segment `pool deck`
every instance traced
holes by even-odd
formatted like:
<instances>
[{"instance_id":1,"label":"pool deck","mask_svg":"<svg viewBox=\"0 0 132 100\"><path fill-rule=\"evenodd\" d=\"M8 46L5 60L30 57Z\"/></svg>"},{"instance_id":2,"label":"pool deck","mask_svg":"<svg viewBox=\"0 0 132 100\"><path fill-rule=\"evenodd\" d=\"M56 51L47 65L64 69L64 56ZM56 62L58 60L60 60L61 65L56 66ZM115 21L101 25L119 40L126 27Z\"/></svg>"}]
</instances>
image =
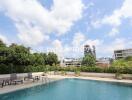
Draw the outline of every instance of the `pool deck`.
<instances>
[{"instance_id":1,"label":"pool deck","mask_svg":"<svg viewBox=\"0 0 132 100\"><path fill-rule=\"evenodd\" d=\"M107 82L113 82L125 84L129 84L132 85L132 80L119 80L110 78L106 78L92 77L87 77L77 76L79 77L73 76L68 76L54 75L48 75L48 78L51 80L49 82L57 81L62 79L71 78L83 79L90 80L102 81ZM25 81L24 84L13 85L9 85L2 88L0 88L0 94L2 94L12 92L14 91L23 89L28 88L39 85L45 84L48 83L41 80L35 82L29 81Z\"/></svg>"},{"instance_id":2,"label":"pool deck","mask_svg":"<svg viewBox=\"0 0 132 100\"><path fill-rule=\"evenodd\" d=\"M24 81L24 83L23 84L11 85L4 86L3 88L0 88L0 94L8 93L11 92L23 89L32 87L40 85L47 84L51 82L57 81L61 79L62 78L49 78L49 81L46 82L42 80L37 81L33 82L32 80Z\"/></svg>"},{"instance_id":3,"label":"pool deck","mask_svg":"<svg viewBox=\"0 0 132 100\"><path fill-rule=\"evenodd\" d=\"M61 78L59 79L66 78L75 78L80 79L93 80L99 81L110 82L122 83L127 84L131 84L132 86L132 80L125 80L127 79L123 80L125 79L119 80L112 78L107 78L93 77L89 77L77 76L79 77L73 76L67 76L55 75L51 75L48 77L53 78Z\"/></svg>"}]
</instances>

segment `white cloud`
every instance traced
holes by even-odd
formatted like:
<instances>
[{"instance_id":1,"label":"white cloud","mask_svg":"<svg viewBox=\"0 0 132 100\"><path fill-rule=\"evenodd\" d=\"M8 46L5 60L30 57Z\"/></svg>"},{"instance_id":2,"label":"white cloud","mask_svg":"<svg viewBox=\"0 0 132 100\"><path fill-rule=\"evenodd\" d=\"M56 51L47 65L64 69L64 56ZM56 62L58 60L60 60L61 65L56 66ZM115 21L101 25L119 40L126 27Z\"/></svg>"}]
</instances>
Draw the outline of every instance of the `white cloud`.
<instances>
[{"instance_id":1,"label":"white cloud","mask_svg":"<svg viewBox=\"0 0 132 100\"><path fill-rule=\"evenodd\" d=\"M9 45L10 43L7 38L7 37L1 34L0 33L0 38L5 44Z\"/></svg>"},{"instance_id":2,"label":"white cloud","mask_svg":"<svg viewBox=\"0 0 132 100\"><path fill-rule=\"evenodd\" d=\"M131 45L131 41L130 40L132 39L119 38L114 39L116 40L111 41L111 42L106 44L105 42L101 43L103 44L98 47L98 52L99 56L107 56L105 55L112 57L114 53L114 50L123 49L127 48L131 48L130 45Z\"/></svg>"},{"instance_id":3,"label":"white cloud","mask_svg":"<svg viewBox=\"0 0 132 100\"><path fill-rule=\"evenodd\" d=\"M23 42L27 45L31 45L29 46L40 44L45 40L45 41L49 40L49 36L44 34L40 31L39 27L32 27L29 25L17 24L16 26L19 32L18 36L22 41Z\"/></svg>"},{"instance_id":4,"label":"white cloud","mask_svg":"<svg viewBox=\"0 0 132 100\"><path fill-rule=\"evenodd\" d=\"M112 37L113 37L117 35L118 33L119 35L119 30L116 28L112 28L112 30L107 34Z\"/></svg>"},{"instance_id":5,"label":"white cloud","mask_svg":"<svg viewBox=\"0 0 132 100\"><path fill-rule=\"evenodd\" d=\"M52 47L54 52L58 55L58 56L60 60L63 56L63 48L62 44L60 40L54 40L52 43L53 47Z\"/></svg>"},{"instance_id":6,"label":"white cloud","mask_svg":"<svg viewBox=\"0 0 132 100\"><path fill-rule=\"evenodd\" d=\"M96 20L98 21L91 21L91 26L95 28L99 28L100 26L100 21Z\"/></svg>"},{"instance_id":7,"label":"white cloud","mask_svg":"<svg viewBox=\"0 0 132 100\"><path fill-rule=\"evenodd\" d=\"M56 53L56 55L57 53L60 59L66 57L83 57L84 51L84 45L87 44L91 46L94 45L97 47L101 45L102 43L102 41L97 39L93 40L89 39L86 38L85 35L79 32L78 33L74 33L76 34L74 35L72 40L70 44L63 44L62 41L58 40L54 40L52 43L52 44L51 48L48 48L48 51L52 51Z\"/></svg>"},{"instance_id":8,"label":"white cloud","mask_svg":"<svg viewBox=\"0 0 132 100\"><path fill-rule=\"evenodd\" d=\"M98 46L102 44L102 41L98 39L93 40L89 39L86 41L85 41L83 45L89 44L87 45L94 46L92 45L97 46Z\"/></svg>"},{"instance_id":9,"label":"white cloud","mask_svg":"<svg viewBox=\"0 0 132 100\"><path fill-rule=\"evenodd\" d=\"M79 32L77 34L76 32L73 38L72 45L74 46L78 46L83 42L85 41L85 38L84 34L83 34Z\"/></svg>"},{"instance_id":10,"label":"white cloud","mask_svg":"<svg viewBox=\"0 0 132 100\"><path fill-rule=\"evenodd\" d=\"M104 23L109 24L113 26L117 26L121 25L122 21L122 19L127 18L132 18L132 8L131 3L132 5L132 0L125 0L122 6L120 6L122 7L113 11L112 15L108 16L105 16L103 20L102 19L102 23L103 23L106 24Z\"/></svg>"},{"instance_id":11,"label":"white cloud","mask_svg":"<svg viewBox=\"0 0 132 100\"><path fill-rule=\"evenodd\" d=\"M117 27L115 26L119 26L121 23L121 19L122 15L120 11L116 10L115 10L112 15L108 16L105 16L102 21L102 24L107 24Z\"/></svg>"},{"instance_id":12,"label":"white cloud","mask_svg":"<svg viewBox=\"0 0 132 100\"><path fill-rule=\"evenodd\" d=\"M47 34L54 32L52 33L57 33L60 35L65 33L70 30L70 29L74 24L75 21L79 20L82 16L84 5L82 2L82 0L53 0L53 4L50 10L48 10L37 0L1 0L0 3L0 9L5 12L6 15L13 20L19 33L18 32L18 36L25 44L36 45L42 43L45 39L45 37L48 38Z\"/></svg>"},{"instance_id":13,"label":"white cloud","mask_svg":"<svg viewBox=\"0 0 132 100\"><path fill-rule=\"evenodd\" d=\"M118 29L121 24L122 26L122 20L127 19L132 20L132 5L131 7L132 3L132 0L124 0L124 1L121 7L117 9L115 9L111 15L106 15L102 18L91 22L91 25L95 28L97 28L101 26L102 25L106 25L106 24L111 26L112 28L110 32L107 34L110 36L114 36L118 34L119 29Z\"/></svg>"},{"instance_id":14,"label":"white cloud","mask_svg":"<svg viewBox=\"0 0 132 100\"><path fill-rule=\"evenodd\" d=\"M121 49L125 48L126 43L125 45L125 39L120 38L122 39L118 38L116 39L108 46L106 46L105 50L108 52L112 52L117 49Z\"/></svg>"}]
</instances>

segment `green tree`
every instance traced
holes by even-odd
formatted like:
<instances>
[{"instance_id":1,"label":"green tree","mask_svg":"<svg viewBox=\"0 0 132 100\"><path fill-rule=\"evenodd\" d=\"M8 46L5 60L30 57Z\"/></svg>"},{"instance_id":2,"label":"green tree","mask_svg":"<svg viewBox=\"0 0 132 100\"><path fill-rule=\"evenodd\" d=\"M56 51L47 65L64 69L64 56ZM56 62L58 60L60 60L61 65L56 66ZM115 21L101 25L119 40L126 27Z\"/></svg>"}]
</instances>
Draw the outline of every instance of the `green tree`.
<instances>
[{"instance_id":1,"label":"green tree","mask_svg":"<svg viewBox=\"0 0 132 100\"><path fill-rule=\"evenodd\" d=\"M53 69L52 66L46 67L46 65L56 65L58 63L58 59L57 55L51 52L47 54L45 53L32 53L30 52L30 48L28 47L26 47L22 45L18 45L14 43L12 43L9 47L4 44L3 41L0 40L0 72L1 74L8 73L12 73L14 72L19 73L33 71L45 71L46 68L51 69Z\"/></svg>"},{"instance_id":2,"label":"green tree","mask_svg":"<svg viewBox=\"0 0 132 100\"><path fill-rule=\"evenodd\" d=\"M47 58L47 54L45 53L40 53L40 54L43 58L43 64L46 65Z\"/></svg>"},{"instance_id":3,"label":"green tree","mask_svg":"<svg viewBox=\"0 0 132 100\"><path fill-rule=\"evenodd\" d=\"M34 57L33 61L34 59L33 63L34 61L34 65L45 65L44 59L42 55L38 53L34 53L33 55Z\"/></svg>"},{"instance_id":4,"label":"green tree","mask_svg":"<svg viewBox=\"0 0 132 100\"><path fill-rule=\"evenodd\" d=\"M59 60L58 62L58 58L56 54L52 52L49 52L47 56L46 63L47 64L52 66L54 63L55 65L58 64Z\"/></svg>"},{"instance_id":5,"label":"green tree","mask_svg":"<svg viewBox=\"0 0 132 100\"><path fill-rule=\"evenodd\" d=\"M132 56L128 56L123 59L126 61L132 61Z\"/></svg>"},{"instance_id":6,"label":"green tree","mask_svg":"<svg viewBox=\"0 0 132 100\"><path fill-rule=\"evenodd\" d=\"M116 60L112 63L112 66L115 67L132 67L132 57L130 56L128 56L128 57Z\"/></svg>"},{"instance_id":7,"label":"green tree","mask_svg":"<svg viewBox=\"0 0 132 100\"><path fill-rule=\"evenodd\" d=\"M6 47L6 45L0 38L0 47Z\"/></svg>"},{"instance_id":8,"label":"green tree","mask_svg":"<svg viewBox=\"0 0 132 100\"><path fill-rule=\"evenodd\" d=\"M82 63L82 65L90 67L94 67L96 64L96 60L94 56L90 54L88 54L83 58Z\"/></svg>"}]
</instances>

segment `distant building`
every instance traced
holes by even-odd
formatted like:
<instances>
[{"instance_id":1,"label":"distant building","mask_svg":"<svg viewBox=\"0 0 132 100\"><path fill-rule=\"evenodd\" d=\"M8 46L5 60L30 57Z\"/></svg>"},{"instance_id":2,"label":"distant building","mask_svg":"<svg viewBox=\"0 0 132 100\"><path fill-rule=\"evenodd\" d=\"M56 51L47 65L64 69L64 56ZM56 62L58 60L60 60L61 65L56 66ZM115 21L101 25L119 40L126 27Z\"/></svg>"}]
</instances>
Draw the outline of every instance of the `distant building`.
<instances>
[{"instance_id":1,"label":"distant building","mask_svg":"<svg viewBox=\"0 0 132 100\"><path fill-rule=\"evenodd\" d=\"M132 49L123 49L121 50L116 50L114 51L114 55L115 59L126 58L124 57L132 56Z\"/></svg>"},{"instance_id":2,"label":"distant building","mask_svg":"<svg viewBox=\"0 0 132 100\"><path fill-rule=\"evenodd\" d=\"M61 62L60 66L61 64L62 68L63 66L66 67L71 66L80 67L82 62L82 58L77 58L79 59L75 58L64 58ZM92 49L89 45L85 45L84 48L84 56L88 55L86 54L90 54L93 55L96 59L96 55L95 46L92 46Z\"/></svg>"},{"instance_id":3,"label":"distant building","mask_svg":"<svg viewBox=\"0 0 132 100\"><path fill-rule=\"evenodd\" d=\"M80 57L79 59L75 58L66 58L64 59L63 60L63 61L61 65L62 66L66 67L71 66L80 67L81 65L82 59Z\"/></svg>"},{"instance_id":4,"label":"distant building","mask_svg":"<svg viewBox=\"0 0 132 100\"><path fill-rule=\"evenodd\" d=\"M93 55L96 59L96 53L95 46L92 46L92 49L89 45L85 45L84 48L84 56L88 55L86 54L90 54Z\"/></svg>"},{"instance_id":5,"label":"distant building","mask_svg":"<svg viewBox=\"0 0 132 100\"><path fill-rule=\"evenodd\" d=\"M104 57L96 59L96 65L99 67L110 67L110 66L112 62L112 58L105 58Z\"/></svg>"}]
</instances>

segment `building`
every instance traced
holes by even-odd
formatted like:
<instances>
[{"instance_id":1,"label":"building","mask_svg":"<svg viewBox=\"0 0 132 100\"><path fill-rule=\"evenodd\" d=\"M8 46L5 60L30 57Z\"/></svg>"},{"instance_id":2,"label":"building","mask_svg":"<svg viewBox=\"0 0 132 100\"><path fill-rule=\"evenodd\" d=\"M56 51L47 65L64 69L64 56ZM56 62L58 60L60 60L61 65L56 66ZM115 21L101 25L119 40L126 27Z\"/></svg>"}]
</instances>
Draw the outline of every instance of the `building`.
<instances>
[{"instance_id":1,"label":"building","mask_svg":"<svg viewBox=\"0 0 132 100\"><path fill-rule=\"evenodd\" d=\"M96 55L95 46L92 46L92 48L88 45L84 45L84 56L88 55L86 54L90 54L93 55L96 59Z\"/></svg>"},{"instance_id":2,"label":"building","mask_svg":"<svg viewBox=\"0 0 132 100\"><path fill-rule=\"evenodd\" d=\"M80 57L79 59L75 58L64 58L61 65L62 66L66 67L71 66L80 67L81 65L82 59Z\"/></svg>"},{"instance_id":3,"label":"building","mask_svg":"<svg viewBox=\"0 0 132 100\"><path fill-rule=\"evenodd\" d=\"M132 49L123 49L121 50L116 50L114 51L114 55L115 59L126 58L124 57L132 56Z\"/></svg>"},{"instance_id":4,"label":"building","mask_svg":"<svg viewBox=\"0 0 132 100\"><path fill-rule=\"evenodd\" d=\"M66 67L71 66L80 67L82 62L82 58L64 58L61 62L60 66L61 64L62 68L63 66ZM93 55L95 58L96 56L95 46L92 46L92 49L89 45L85 45L84 48L84 56L88 55L89 54Z\"/></svg>"},{"instance_id":5,"label":"building","mask_svg":"<svg viewBox=\"0 0 132 100\"><path fill-rule=\"evenodd\" d=\"M96 59L96 65L99 67L110 67L110 66L112 62L112 58L107 58L104 57Z\"/></svg>"}]
</instances>

